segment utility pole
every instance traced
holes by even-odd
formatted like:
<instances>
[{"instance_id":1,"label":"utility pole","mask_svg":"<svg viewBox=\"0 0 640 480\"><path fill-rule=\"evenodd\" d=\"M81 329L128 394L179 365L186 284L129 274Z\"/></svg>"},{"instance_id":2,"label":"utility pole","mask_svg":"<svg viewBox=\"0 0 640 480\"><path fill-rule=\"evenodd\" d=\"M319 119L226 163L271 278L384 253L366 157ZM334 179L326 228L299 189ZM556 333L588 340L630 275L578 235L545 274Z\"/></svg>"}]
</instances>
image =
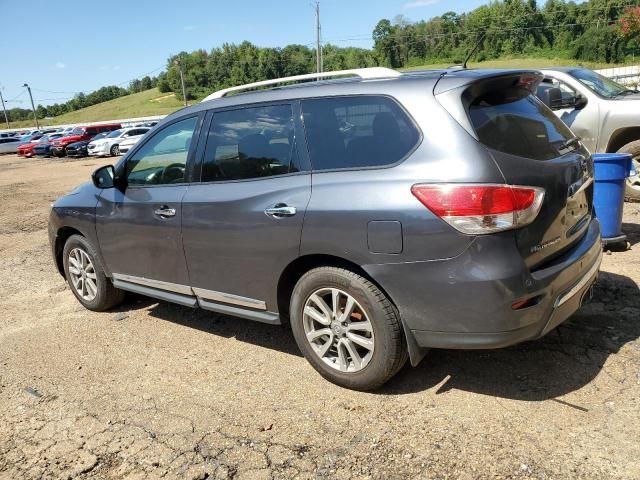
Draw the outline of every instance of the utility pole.
<instances>
[{"instance_id":1,"label":"utility pole","mask_svg":"<svg viewBox=\"0 0 640 480\"><path fill-rule=\"evenodd\" d=\"M179 69L180 76L182 89L184 104L185 108L187 106L187 102L185 86L183 72L181 54L175 61L175 62Z\"/></svg>"},{"instance_id":2,"label":"utility pole","mask_svg":"<svg viewBox=\"0 0 640 480\"><path fill-rule=\"evenodd\" d=\"M316 55L317 73L322 73L323 69L322 49L321 42L321 35L320 12L320 1L316 0L315 4L316 14Z\"/></svg>"},{"instance_id":3,"label":"utility pole","mask_svg":"<svg viewBox=\"0 0 640 480\"><path fill-rule=\"evenodd\" d=\"M5 120L8 130L10 127L6 110L5 103L3 98L1 88L0 91L0 101L2 104Z\"/></svg>"},{"instance_id":4,"label":"utility pole","mask_svg":"<svg viewBox=\"0 0 640 480\"><path fill-rule=\"evenodd\" d=\"M32 108L34 118L36 125L36 129L40 130L39 129L39 125L32 95L30 87L27 83L24 83L23 87L26 87L28 91L30 97Z\"/></svg>"}]
</instances>

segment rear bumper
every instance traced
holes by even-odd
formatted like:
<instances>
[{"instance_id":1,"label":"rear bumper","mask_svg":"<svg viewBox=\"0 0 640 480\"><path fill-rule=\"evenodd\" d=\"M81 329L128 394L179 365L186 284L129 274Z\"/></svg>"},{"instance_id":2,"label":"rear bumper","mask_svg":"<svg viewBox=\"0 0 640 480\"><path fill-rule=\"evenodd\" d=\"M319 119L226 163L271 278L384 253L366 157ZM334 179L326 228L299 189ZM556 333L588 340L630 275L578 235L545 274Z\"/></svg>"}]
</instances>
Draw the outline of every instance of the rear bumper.
<instances>
[{"instance_id":1,"label":"rear bumper","mask_svg":"<svg viewBox=\"0 0 640 480\"><path fill-rule=\"evenodd\" d=\"M446 260L405 264L368 265L363 267L388 293L399 309L404 327L412 336L419 347L467 349L500 348L541 337L571 316L579 307L596 278L602 257L602 249L599 223L594 219L585 235L572 249L542 268L532 271L527 268L516 249L513 237L507 235L480 237L460 256ZM510 308L514 302L531 297L539 299L535 305L517 310Z\"/></svg>"}]
</instances>

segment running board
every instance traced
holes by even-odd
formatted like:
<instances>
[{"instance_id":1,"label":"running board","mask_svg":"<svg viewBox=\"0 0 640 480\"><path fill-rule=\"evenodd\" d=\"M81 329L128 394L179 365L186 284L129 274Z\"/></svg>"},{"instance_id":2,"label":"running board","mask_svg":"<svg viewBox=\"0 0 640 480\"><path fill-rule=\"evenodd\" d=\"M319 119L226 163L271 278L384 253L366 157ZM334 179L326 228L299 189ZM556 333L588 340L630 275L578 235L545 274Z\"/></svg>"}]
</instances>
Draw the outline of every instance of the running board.
<instances>
[{"instance_id":1,"label":"running board","mask_svg":"<svg viewBox=\"0 0 640 480\"><path fill-rule=\"evenodd\" d=\"M196 298L194 297L182 294L170 292L149 287L114 278L113 283L114 287L124 290L159 299L189 307L194 308L198 307Z\"/></svg>"}]
</instances>

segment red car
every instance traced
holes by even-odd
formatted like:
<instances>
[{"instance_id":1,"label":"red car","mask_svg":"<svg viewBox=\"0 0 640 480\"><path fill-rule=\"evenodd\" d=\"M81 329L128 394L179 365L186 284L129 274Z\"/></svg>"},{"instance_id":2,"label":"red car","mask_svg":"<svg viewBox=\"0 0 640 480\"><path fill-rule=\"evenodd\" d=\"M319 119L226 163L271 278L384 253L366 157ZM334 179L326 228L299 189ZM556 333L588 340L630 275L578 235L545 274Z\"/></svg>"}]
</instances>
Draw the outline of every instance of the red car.
<instances>
[{"instance_id":1,"label":"red car","mask_svg":"<svg viewBox=\"0 0 640 480\"><path fill-rule=\"evenodd\" d=\"M66 156L66 146L72 143L88 140L92 138L99 133L106 132L110 132L122 128L122 124L103 124L105 125L82 126L77 127L72 130L69 135L55 140L52 144L51 153L56 156L61 157Z\"/></svg>"},{"instance_id":2,"label":"red car","mask_svg":"<svg viewBox=\"0 0 640 480\"><path fill-rule=\"evenodd\" d=\"M24 157L29 158L33 156L33 150L38 143L39 143L44 136L45 135L39 134L31 137L29 141L18 146L17 150L17 154Z\"/></svg>"}]
</instances>

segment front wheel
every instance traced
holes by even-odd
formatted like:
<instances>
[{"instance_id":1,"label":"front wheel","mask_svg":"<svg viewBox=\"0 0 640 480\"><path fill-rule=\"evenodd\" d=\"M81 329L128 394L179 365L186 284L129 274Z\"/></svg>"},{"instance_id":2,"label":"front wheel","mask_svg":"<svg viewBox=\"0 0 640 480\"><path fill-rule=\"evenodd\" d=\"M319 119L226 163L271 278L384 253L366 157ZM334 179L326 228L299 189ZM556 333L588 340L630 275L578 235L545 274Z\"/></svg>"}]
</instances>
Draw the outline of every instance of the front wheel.
<instances>
[{"instance_id":1,"label":"front wheel","mask_svg":"<svg viewBox=\"0 0 640 480\"><path fill-rule=\"evenodd\" d=\"M384 385L407 361L407 350L398 312L383 292L367 279L349 270L331 267L321 267L312 270L303 275L294 289L291 301L291 328L299 348L311 365L326 379L338 385L355 390L372 390Z\"/></svg>"},{"instance_id":2,"label":"front wheel","mask_svg":"<svg viewBox=\"0 0 640 480\"><path fill-rule=\"evenodd\" d=\"M637 175L627 178L625 188L625 198L629 201L640 202L640 140L637 140L624 145L617 153L627 153L632 155L635 169Z\"/></svg>"},{"instance_id":3,"label":"front wheel","mask_svg":"<svg viewBox=\"0 0 640 480\"><path fill-rule=\"evenodd\" d=\"M66 279L73 293L81 304L87 309L95 311L104 311L120 304L124 298L124 291L115 288L111 282L105 275L94 248L86 238L79 235L72 235L67 241L63 250L63 264Z\"/></svg>"},{"instance_id":4,"label":"front wheel","mask_svg":"<svg viewBox=\"0 0 640 480\"><path fill-rule=\"evenodd\" d=\"M111 156L116 156L120 155L119 146L120 145L116 144L111 147L110 152Z\"/></svg>"}]
</instances>

